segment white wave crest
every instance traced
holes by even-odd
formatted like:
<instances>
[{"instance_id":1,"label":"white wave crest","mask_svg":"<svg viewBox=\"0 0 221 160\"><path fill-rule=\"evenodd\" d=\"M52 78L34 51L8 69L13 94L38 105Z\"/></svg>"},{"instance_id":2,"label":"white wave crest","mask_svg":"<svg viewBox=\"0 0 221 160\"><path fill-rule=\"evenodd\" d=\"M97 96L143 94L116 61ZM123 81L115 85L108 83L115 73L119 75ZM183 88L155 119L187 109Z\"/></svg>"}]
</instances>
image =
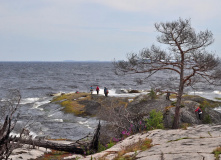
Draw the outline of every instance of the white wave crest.
<instances>
[{"instance_id":1,"label":"white wave crest","mask_svg":"<svg viewBox=\"0 0 221 160\"><path fill-rule=\"evenodd\" d=\"M41 98L34 97L36 98L29 98L21 99L20 105L21 104L26 104L33 103L39 100Z\"/></svg>"},{"instance_id":2,"label":"white wave crest","mask_svg":"<svg viewBox=\"0 0 221 160\"><path fill-rule=\"evenodd\" d=\"M43 105L46 104L50 103L50 101L48 100L44 100L46 101L36 102L33 104L33 108L38 108L38 107Z\"/></svg>"},{"instance_id":3,"label":"white wave crest","mask_svg":"<svg viewBox=\"0 0 221 160\"><path fill-rule=\"evenodd\" d=\"M77 122L80 124L87 124L89 122L87 121L83 122L81 121Z\"/></svg>"},{"instance_id":4,"label":"white wave crest","mask_svg":"<svg viewBox=\"0 0 221 160\"><path fill-rule=\"evenodd\" d=\"M221 92L217 90L216 90L212 92L216 94L221 94Z\"/></svg>"},{"instance_id":5,"label":"white wave crest","mask_svg":"<svg viewBox=\"0 0 221 160\"><path fill-rule=\"evenodd\" d=\"M63 119L54 119L51 121L59 122L63 122Z\"/></svg>"}]
</instances>

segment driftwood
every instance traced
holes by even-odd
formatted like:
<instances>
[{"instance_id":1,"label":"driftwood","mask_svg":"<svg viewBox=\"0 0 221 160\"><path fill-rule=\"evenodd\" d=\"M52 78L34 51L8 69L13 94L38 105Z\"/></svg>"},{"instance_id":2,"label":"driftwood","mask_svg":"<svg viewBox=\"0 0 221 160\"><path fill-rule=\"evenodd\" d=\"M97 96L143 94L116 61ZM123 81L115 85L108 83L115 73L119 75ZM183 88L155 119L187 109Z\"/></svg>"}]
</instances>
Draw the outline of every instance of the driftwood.
<instances>
[{"instance_id":1,"label":"driftwood","mask_svg":"<svg viewBox=\"0 0 221 160\"><path fill-rule=\"evenodd\" d=\"M86 154L86 153L88 150L97 152L96 151L98 150L98 143L100 132L101 127L100 122L99 123L92 139L90 143L90 141L85 141L84 139L89 137L89 135L73 143L68 144L64 144L53 142L46 140L40 140L26 139L18 137L9 137L10 141L22 143L20 144L26 144L33 145L33 147L37 146L38 147L42 147L51 149L55 150L68 152L78 154ZM81 140L83 141L80 141Z\"/></svg>"},{"instance_id":2,"label":"driftwood","mask_svg":"<svg viewBox=\"0 0 221 160\"><path fill-rule=\"evenodd\" d=\"M97 151L98 147L98 143L100 132L100 130L101 126L99 121L99 123L97 128L91 141L92 142L86 141L84 139L89 137L89 135L75 142L76 143L66 144L62 144L45 140L40 140L26 139L21 137L23 136L18 137L14 137L10 136L9 135L11 131L10 129L11 127L11 121L9 117L7 116L4 124L0 130L0 155L1 159L7 159L10 154L11 154L12 150L20 144L29 144L34 146L47 148L55 150L64 151L79 154L86 154L86 151L90 150L91 151ZM80 140L83 140L82 143Z\"/></svg>"},{"instance_id":3,"label":"driftwood","mask_svg":"<svg viewBox=\"0 0 221 160\"><path fill-rule=\"evenodd\" d=\"M46 140L39 140L25 139L15 138L15 142L19 142L23 144L29 144L35 146L47 148L55 150L63 151L79 154L84 154L84 148L75 144L76 143L66 144L62 144L54 142L53 142Z\"/></svg>"}]
</instances>

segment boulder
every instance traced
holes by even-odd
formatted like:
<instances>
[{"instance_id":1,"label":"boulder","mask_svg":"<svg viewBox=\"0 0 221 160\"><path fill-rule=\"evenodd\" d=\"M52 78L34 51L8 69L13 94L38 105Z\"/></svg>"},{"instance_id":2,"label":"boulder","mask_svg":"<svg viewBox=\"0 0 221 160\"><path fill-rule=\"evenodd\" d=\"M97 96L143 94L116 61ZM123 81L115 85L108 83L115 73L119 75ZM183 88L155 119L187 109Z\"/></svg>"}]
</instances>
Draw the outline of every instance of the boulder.
<instances>
[{"instance_id":1,"label":"boulder","mask_svg":"<svg viewBox=\"0 0 221 160\"><path fill-rule=\"evenodd\" d=\"M101 106L101 104L95 101L89 100L83 100L78 102L80 103L78 104L82 104L85 105L84 110L85 111L83 111L85 115L92 116L97 114L98 110Z\"/></svg>"},{"instance_id":2,"label":"boulder","mask_svg":"<svg viewBox=\"0 0 221 160\"><path fill-rule=\"evenodd\" d=\"M140 93L140 91L136 90L129 90L128 93Z\"/></svg>"},{"instance_id":3,"label":"boulder","mask_svg":"<svg viewBox=\"0 0 221 160\"><path fill-rule=\"evenodd\" d=\"M120 94L128 93L129 92L125 89L118 89L120 90L116 90L115 93Z\"/></svg>"}]
</instances>

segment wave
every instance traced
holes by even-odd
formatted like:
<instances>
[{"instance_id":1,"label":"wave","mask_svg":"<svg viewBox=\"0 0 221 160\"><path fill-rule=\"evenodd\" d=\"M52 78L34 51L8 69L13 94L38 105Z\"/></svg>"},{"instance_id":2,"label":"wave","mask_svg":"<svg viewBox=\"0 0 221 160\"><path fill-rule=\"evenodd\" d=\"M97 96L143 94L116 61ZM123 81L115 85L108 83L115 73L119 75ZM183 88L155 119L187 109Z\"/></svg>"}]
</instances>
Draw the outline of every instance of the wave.
<instances>
[{"instance_id":1,"label":"wave","mask_svg":"<svg viewBox=\"0 0 221 160\"><path fill-rule=\"evenodd\" d=\"M54 116L57 112L57 111L61 111L59 110L63 109L63 107L61 107L54 110L49 112L47 116L50 117Z\"/></svg>"},{"instance_id":2,"label":"wave","mask_svg":"<svg viewBox=\"0 0 221 160\"><path fill-rule=\"evenodd\" d=\"M48 100L44 100L46 101L36 102L34 103L32 108L38 108L38 107L43 105L46 104L50 103L50 101ZM43 109L42 108L42 110L43 110Z\"/></svg>"},{"instance_id":3,"label":"wave","mask_svg":"<svg viewBox=\"0 0 221 160\"><path fill-rule=\"evenodd\" d=\"M63 122L63 119L53 119L50 121L59 122Z\"/></svg>"},{"instance_id":4,"label":"wave","mask_svg":"<svg viewBox=\"0 0 221 160\"><path fill-rule=\"evenodd\" d=\"M216 94L221 94L221 92L217 90L216 90L212 92Z\"/></svg>"},{"instance_id":5,"label":"wave","mask_svg":"<svg viewBox=\"0 0 221 160\"><path fill-rule=\"evenodd\" d=\"M114 89L110 89L109 92L109 94L108 95L112 97L135 97L139 95L145 94L149 93L145 91L141 91L140 93L127 93L129 92L125 89L117 89L119 90Z\"/></svg>"},{"instance_id":6,"label":"wave","mask_svg":"<svg viewBox=\"0 0 221 160\"><path fill-rule=\"evenodd\" d=\"M83 122L81 121L77 122L80 124L87 124L89 122L87 121Z\"/></svg>"},{"instance_id":7,"label":"wave","mask_svg":"<svg viewBox=\"0 0 221 160\"><path fill-rule=\"evenodd\" d=\"M10 136L15 137L13 136L17 137L20 137L20 133L14 132L14 131L10 133ZM38 136L35 132L31 131L29 131L29 134L33 139Z\"/></svg>"},{"instance_id":8,"label":"wave","mask_svg":"<svg viewBox=\"0 0 221 160\"><path fill-rule=\"evenodd\" d=\"M20 104L28 104L36 102L41 99L37 97L33 98L29 98L21 99Z\"/></svg>"},{"instance_id":9,"label":"wave","mask_svg":"<svg viewBox=\"0 0 221 160\"><path fill-rule=\"evenodd\" d=\"M78 123L88 128L89 129L93 129L88 123L88 121L82 122L83 121L78 121Z\"/></svg>"}]
</instances>

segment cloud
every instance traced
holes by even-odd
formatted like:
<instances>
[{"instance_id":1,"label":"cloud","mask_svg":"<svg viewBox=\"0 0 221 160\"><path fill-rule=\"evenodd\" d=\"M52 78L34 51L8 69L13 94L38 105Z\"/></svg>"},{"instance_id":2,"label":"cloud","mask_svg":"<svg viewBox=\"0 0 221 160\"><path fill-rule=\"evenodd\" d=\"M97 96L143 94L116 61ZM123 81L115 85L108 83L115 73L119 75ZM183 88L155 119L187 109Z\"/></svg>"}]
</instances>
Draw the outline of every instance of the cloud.
<instances>
[{"instance_id":1,"label":"cloud","mask_svg":"<svg viewBox=\"0 0 221 160\"><path fill-rule=\"evenodd\" d=\"M95 0L96 3L98 3L114 8L118 10L129 12L139 12L148 13L152 15L158 16L162 16L166 17L169 14L188 15L192 17L197 17L201 19L207 19L220 16L220 11L221 1L219 0L187 0L183 1L175 0L154 0L156 1L148 0L99 0Z\"/></svg>"},{"instance_id":2,"label":"cloud","mask_svg":"<svg viewBox=\"0 0 221 160\"><path fill-rule=\"evenodd\" d=\"M153 1L147 0L35 0L37 1L23 0L16 1L12 0L0 0L0 15L1 19L0 32L0 42L4 42L5 48L4 52L7 53L9 48L19 40L20 42L18 47L29 42L30 47L25 51L24 47L20 47L20 52L29 52L37 46L35 43L40 43L42 48L46 48L51 52L60 52L65 49L70 52L76 49L76 53L86 54L89 49L91 54L101 54L108 53L109 58L114 52L116 59L118 55L122 57L119 53L123 53L134 49L136 51L154 42L156 34L153 23L175 20L179 18L191 18L193 26L197 30L212 29L216 40L220 40L220 24L219 20L221 16L219 9L221 2L220 0L187 0L183 1L173 0L157 0ZM6 38L11 38L6 43ZM52 49L56 44L56 49ZM38 47L38 52L42 49Z\"/></svg>"}]
</instances>

